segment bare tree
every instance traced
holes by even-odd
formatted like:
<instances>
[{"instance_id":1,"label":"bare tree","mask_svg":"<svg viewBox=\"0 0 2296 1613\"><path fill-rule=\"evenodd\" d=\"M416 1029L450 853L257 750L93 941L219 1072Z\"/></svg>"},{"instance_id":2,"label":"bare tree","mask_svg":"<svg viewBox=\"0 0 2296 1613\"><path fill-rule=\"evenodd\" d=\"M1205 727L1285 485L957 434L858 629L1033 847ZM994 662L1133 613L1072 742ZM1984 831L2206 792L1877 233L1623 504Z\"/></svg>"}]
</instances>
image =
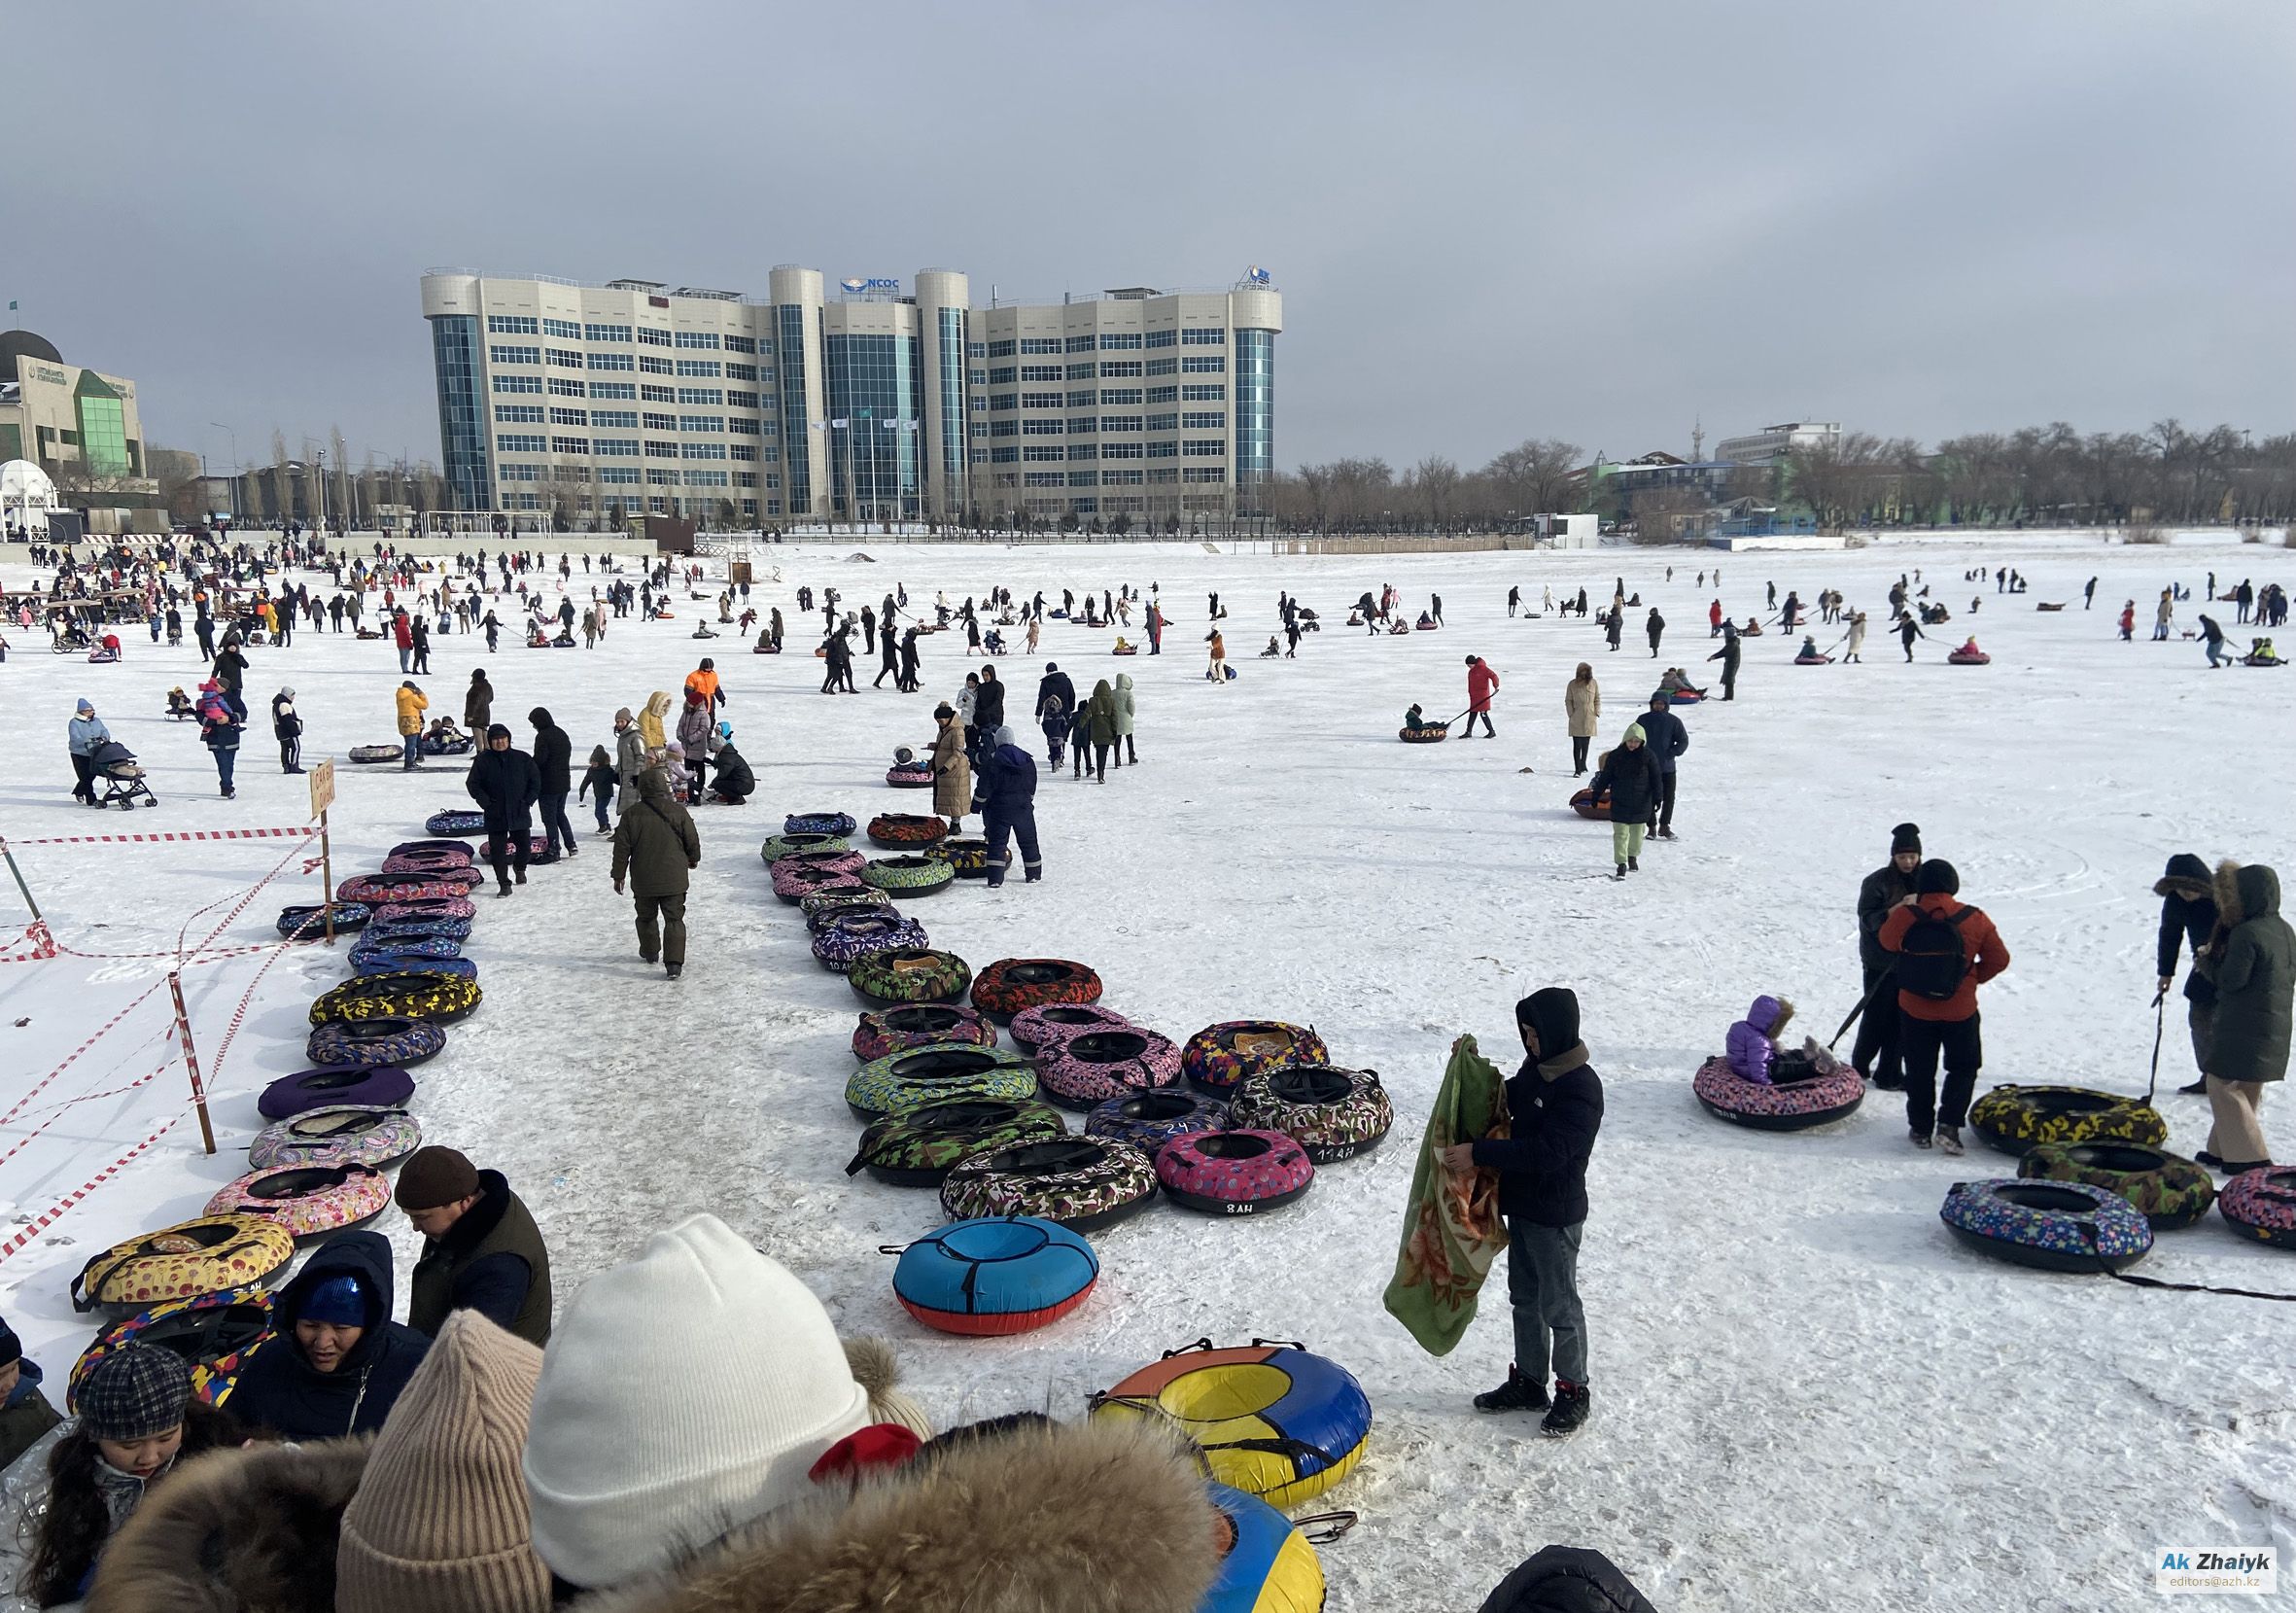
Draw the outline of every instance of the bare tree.
<instances>
[{"instance_id":1,"label":"bare tree","mask_svg":"<svg viewBox=\"0 0 2296 1613\"><path fill-rule=\"evenodd\" d=\"M1409 473L1409 484L1425 513L1430 530L1441 532L1458 491L1461 478L1459 469L1455 462L1442 455L1429 455L1420 461Z\"/></svg>"},{"instance_id":2,"label":"bare tree","mask_svg":"<svg viewBox=\"0 0 2296 1613\"><path fill-rule=\"evenodd\" d=\"M1569 513L1581 508L1583 489L1573 480L1583 453L1579 446L1556 438L1528 439L1495 457L1483 471L1504 511L1520 516L1543 513Z\"/></svg>"}]
</instances>

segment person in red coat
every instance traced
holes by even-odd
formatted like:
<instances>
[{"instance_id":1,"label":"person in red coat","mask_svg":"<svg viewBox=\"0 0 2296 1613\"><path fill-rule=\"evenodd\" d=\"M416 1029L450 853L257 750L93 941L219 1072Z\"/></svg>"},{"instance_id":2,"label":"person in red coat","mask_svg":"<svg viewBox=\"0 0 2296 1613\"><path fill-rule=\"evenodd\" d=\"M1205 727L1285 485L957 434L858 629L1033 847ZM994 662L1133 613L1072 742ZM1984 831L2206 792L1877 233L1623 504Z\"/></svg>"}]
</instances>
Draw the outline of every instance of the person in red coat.
<instances>
[{"instance_id":1,"label":"person in red coat","mask_svg":"<svg viewBox=\"0 0 2296 1613\"><path fill-rule=\"evenodd\" d=\"M392 617L392 634L395 647L399 653L402 673L409 671L413 642L412 629L408 614L403 611L398 611Z\"/></svg>"},{"instance_id":2,"label":"person in red coat","mask_svg":"<svg viewBox=\"0 0 2296 1613\"><path fill-rule=\"evenodd\" d=\"M1471 654L1466 657L1468 689L1470 701L1464 737L1473 737L1476 719L1480 716L1486 737L1496 737L1489 718L1491 697L1499 686L1499 679L1493 670L1478 656Z\"/></svg>"},{"instance_id":3,"label":"person in red coat","mask_svg":"<svg viewBox=\"0 0 2296 1613\"><path fill-rule=\"evenodd\" d=\"M1711 602L1709 611L1710 638L1722 636L1723 616L1722 608L1718 596Z\"/></svg>"},{"instance_id":4,"label":"person in red coat","mask_svg":"<svg viewBox=\"0 0 2296 1613\"><path fill-rule=\"evenodd\" d=\"M1949 862L1933 859L1919 865L1914 891L1886 916L1875 938L1885 952L1896 955L1900 1046L1911 1140L1915 1146L1959 1155L1964 1151L1960 1134L1983 1059L1977 987L2003 972L2011 959L1991 920L1981 909L1958 901L1958 874ZM1946 1070L1942 1096L1937 1093L1936 1072L1941 1051Z\"/></svg>"}]
</instances>

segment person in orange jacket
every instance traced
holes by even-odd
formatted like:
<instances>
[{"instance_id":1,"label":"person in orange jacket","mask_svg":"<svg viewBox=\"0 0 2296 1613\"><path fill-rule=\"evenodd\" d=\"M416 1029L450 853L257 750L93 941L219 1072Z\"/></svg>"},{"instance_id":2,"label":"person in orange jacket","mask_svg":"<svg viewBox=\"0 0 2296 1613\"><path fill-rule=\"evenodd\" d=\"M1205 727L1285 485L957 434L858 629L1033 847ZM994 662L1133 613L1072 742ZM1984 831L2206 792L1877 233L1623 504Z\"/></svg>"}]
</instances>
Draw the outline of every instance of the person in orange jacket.
<instances>
[{"instance_id":1,"label":"person in orange jacket","mask_svg":"<svg viewBox=\"0 0 2296 1613\"><path fill-rule=\"evenodd\" d=\"M1884 950L1896 955L1899 1038L1911 1140L1915 1146L1959 1155L1965 1150L1960 1134L1982 1063L1981 1030L1976 989L2007 968L2011 958L1991 920L1981 909L1958 901L1959 875L1949 862L1934 859L1920 864L1914 891L1885 917L1876 939ZM1941 1052L1946 1071L1942 1096L1937 1093L1936 1072Z\"/></svg>"},{"instance_id":2,"label":"person in orange jacket","mask_svg":"<svg viewBox=\"0 0 2296 1613\"><path fill-rule=\"evenodd\" d=\"M703 657L696 672L689 675L684 684L685 689L699 692L707 708L713 712L717 708L729 703L721 688L713 658Z\"/></svg>"}]
</instances>

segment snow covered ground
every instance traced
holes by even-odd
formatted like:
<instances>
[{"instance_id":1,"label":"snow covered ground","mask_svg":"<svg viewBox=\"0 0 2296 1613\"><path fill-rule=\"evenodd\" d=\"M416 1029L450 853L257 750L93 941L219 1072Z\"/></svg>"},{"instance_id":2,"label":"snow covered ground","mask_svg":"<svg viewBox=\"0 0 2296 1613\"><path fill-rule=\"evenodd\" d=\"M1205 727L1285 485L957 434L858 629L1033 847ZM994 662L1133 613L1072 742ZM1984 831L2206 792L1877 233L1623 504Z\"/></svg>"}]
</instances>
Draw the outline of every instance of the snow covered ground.
<instances>
[{"instance_id":1,"label":"snow covered ground","mask_svg":"<svg viewBox=\"0 0 2296 1613\"><path fill-rule=\"evenodd\" d=\"M1196 1337L1303 1339L1359 1374L1377 1411L1371 1456L1326 1502L1364 1517L1324 1558L1335 1610L1469 1609L1520 1557L1553 1540L1605 1549L1666 1609L2141 1608L2155 1545L2286 1545L2296 1505L2296 1396L2288 1389L2288 1316L2260 1302L2037 1275L1965 1253L1936 1219L1947 1184L2014 1164L1914 1152L1888 1094L1836 1129L1782 1138L1728 1129L1693 1104L1688 1076L1757 993L1788 995L1821 1036L1856 1002L1855 889L1909 817L1998 923L2015 963L1985 994L1987 1077L2143 1090L2152 1030L2153 881L2170 853L2281 859L2292 769L2278 673L2208 670L2196 642L2118 644L2113 615L2170 581L2286 578L2283 550L2222 545L2137 548L2009 538L1721 560L1726 610L1764 615L1762 586L1840 589L1876 618L1865 665L1796 669L1790 637L1749 640L1737 702L1689 708L1678 830L1624 886L1609 882L1608 826L1575 819L1561 687L1583 658L1603 682L1606 745L1643 705L1658 667L1706 655L1704 550L1279 559L1177 546L887 547L856 564L852 543L772 550L794 654L769 659L670 623L616 622L604 649L487 657L500 719L548 705L586 755L610 718L716 652L760 793L748 808L705 810L685 979L642 966L599 839L506 901L479 898L485 1006L418 1075L427 1135L506 1172L550 1239L561 1295L677 1215L711 1209L805 1276L847 1330L898 1340L916 1390L943 1422L1030 1406L1073 1416L1089 1391ZM1004 662L1022 713L1047 657L1079 680L1134 675L1141 762L1096 785L1047 777L1039 795L1046 882L955 889L910 910L976 968L1005 955L1072 956L1101 971L1110 1006L1176 1037L1230 1017L1312 1021L1340 1064L1379 1069L1401 1117L1384 1150L1327 1170L1305 1202L1262 1220L1227 1223L1162 1207L1098 1238L1106 1275L1089 1306L1048 1332L986 1344L927 1334L895 1306L879 1250L936 1224L935 1196L845 1175L858 1128L842 1102L855 1001L811 960L797 913L772 899L756 846L788 810L915 810L880 781L894 745L922 743L967 665L957 635L926 640L923 694L822 697L794 586L836 584L855 609L899 579L912 596L1159 583L1173 623L1162 658L1110 659L1110 633L1050 623L1043 654ZM1509 1359L1503 1285L1454 1356L1430 1360L1381 1310L1419 1132L1453 1035L1509 1059L1513 999L1547 982L1574 986L1609 1098L1582 1265L1593 1351L1595 1423L1562 1445L1467 1408ZM395 654L342 635L255 652L238 802L223 803L191 728L159 719L165 688L197 682L193 653L132 641L124 665L95 668L15 635L0 681L17 733L0 807L8 838L300 824L305 781L278 774L261 715L276 686L296 688L312 757L390 738ZM307 1001L344 972L339 955L307 946L269 965L226 1055L224 1032L263 955L201 964L185 975L223 1147L208 1159L188 1117L0 1267L0 1309L58 1380L90 1328L64 1300L80 1263L114 1240L189 1215L242 1166L261 1085L301 1066ZM177 1112L182 1073L56 1111L51 1104L125 1085L162 1058L162 989L0 1129L0 1217L37 1216ZM87 955L167 949L193 908L235 899L292 842L20 851L58 938ZM150 960L0 964L0 1105L159 977ZM459 772L344 768L332 838L340 879L463 798ZM83 693L153 769L158 811L99 817L71 803L62 727ZM2296 1290L2296 1266L2210 1219L2164 1239L2142 1270L2162 1278ZM1508 585L1606 596L1618 574L1672 624L1653 662L1634 611L1621 651L1578 620L1506 618ZM1396 744L1405 706L1458 712L1470 651L1500 671L1496 743ZM1384 582L1445 599L1446 630L1374 642L1340 628L1350 599ZM1881 628L1888 579L1919 566L1956 614L1907 666ZM1296 661L1258 661L1283 586L1323 613ZM296 859L223 939L262 942L281 902L318 893ZM434 709L456 709L482 640L453 636L435 651ZM1236 683L1215 689L1201 678L1206 589L1221 591ZM2174 1149L2204 1145L2205 1101L2167 1096ZM1980 560L2025 570L2026 597L1949 579ZM2191 1074L2174 1018L2161 1052L2164 1090ZM1942 651L1974 630L1993 665L1948 668ZM2292 1119L2276 1095L2266 1124L2286 1158ZM386 1228L406 1263L418 1243L396 1212Z\"/></svg>"}]
</instances>

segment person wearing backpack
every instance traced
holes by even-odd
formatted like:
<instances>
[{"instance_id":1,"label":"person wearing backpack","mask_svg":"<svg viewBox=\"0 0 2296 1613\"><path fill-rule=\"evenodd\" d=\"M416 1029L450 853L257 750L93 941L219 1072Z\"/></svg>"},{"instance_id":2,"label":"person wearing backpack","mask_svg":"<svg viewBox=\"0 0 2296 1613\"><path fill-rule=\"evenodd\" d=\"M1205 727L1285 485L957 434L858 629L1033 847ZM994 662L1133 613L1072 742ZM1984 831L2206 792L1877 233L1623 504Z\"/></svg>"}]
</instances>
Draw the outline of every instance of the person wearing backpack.
<instances>
[{"instance_id":1,"label":"person wearing backpack","mask_svg":"<svg viewBox=\"0 0 2296 1613\"><path fill-rule=\"evenodd\" d=\"M1953 1156L1964 1152L1961 1131L1983 1059L1976 987L2002 973L2011 960L1992 922L1981 909L1958 901L1959 875L1949 862L1934 859L1920 864L1913 894L1886 917L1877 935L1883 951L1895 955L1900 1015L1899 1040L1911 1140L1919 1148L1936 1147ZM1942 1096L1937 1092L1936 1075L1941 1052L1946 1071Z\"/></svg>"}]
</instances>

